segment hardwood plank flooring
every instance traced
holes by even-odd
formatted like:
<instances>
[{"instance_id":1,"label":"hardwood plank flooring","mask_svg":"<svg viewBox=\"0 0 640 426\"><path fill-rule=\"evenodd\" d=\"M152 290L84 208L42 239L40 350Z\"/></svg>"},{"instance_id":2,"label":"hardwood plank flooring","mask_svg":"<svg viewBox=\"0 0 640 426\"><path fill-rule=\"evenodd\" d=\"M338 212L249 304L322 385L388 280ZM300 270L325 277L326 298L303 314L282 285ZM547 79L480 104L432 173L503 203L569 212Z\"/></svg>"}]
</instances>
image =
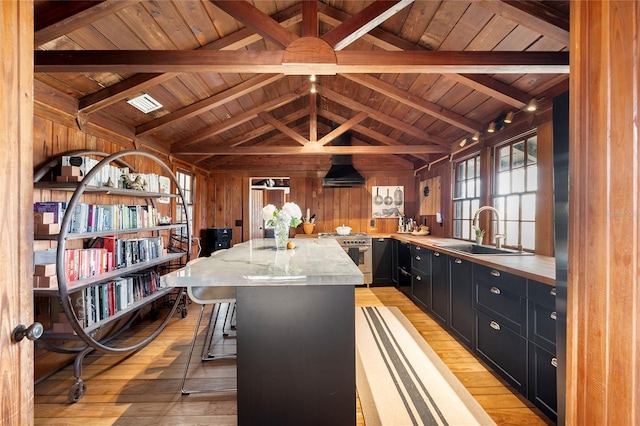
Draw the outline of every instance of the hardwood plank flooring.
<instances>
[{"instance_id":1,"label":"hardwood plank flooring","mask_svg":"<svg viewBox=\"0 0 640 426\"><path fill-rule=\"evenodd\" d=\"M174 318L160 336L139 352L129 355L113 355L92 353L84 360L82 377L87 387L85 396L75 404L67 403L67 395L74 380L72 365L65 368L35 386L35 402L34 423L38 425L189 425L201 424L214 425L235 425L237 412L235 392L180 395L180 383L199 309L198 305L190 305L187 318ZM400 309L498 425L542 425L553 424L529 402L519 396L501 379L492 373L471 353L403 294L393 287L356 288L356 306L396 306ZM212 363L199 363L201 344L196 346L187 383L188 388L203 388L213 381L217 387L235 387L235 366L232 360L223 360ZM225 350L233 352L236 340L232 337L224 341ZM366 425L357 399L357 425ZM150 324L137 326L132 332L144 334Z\"/></svg>"}]
</instances>

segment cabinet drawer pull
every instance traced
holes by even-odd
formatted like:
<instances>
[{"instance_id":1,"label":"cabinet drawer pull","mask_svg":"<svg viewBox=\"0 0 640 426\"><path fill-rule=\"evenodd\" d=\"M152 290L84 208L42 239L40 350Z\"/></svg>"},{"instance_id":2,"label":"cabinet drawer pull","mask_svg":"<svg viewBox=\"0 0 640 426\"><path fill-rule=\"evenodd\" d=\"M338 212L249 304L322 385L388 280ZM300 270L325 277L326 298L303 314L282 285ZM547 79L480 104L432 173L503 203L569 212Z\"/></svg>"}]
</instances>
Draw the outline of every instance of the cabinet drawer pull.
<instances>
[{"instance_id":1,"label":"cabinet drawer pull","mask_svg":"<svg viewBox=\"0 0 640 426\"><path fill-rule=\"evenodd\" d=\"M494 269L495 270L491 270L490 274L495 277L499 277L501 275L500 272Z\"/></svg>"},{"instance_id":2,"label":"cabinet drawer pull","mask_svg":"<svg viewBox=\"0 0 640 426\"><path fill-rule=\"evenodd\" d=\"M557 358L555 357L554 356L551 360L551 365L557 368Z\"/></svg>"},{"instance_id":3,"label":"cabinet drawer pull","mask_svg":"<svg viewBox=\"0 0 640 426\"><path fill-rule=\"evenodd\" d=\"M436 251L437 252L432 253L435 254L433 255L439 257L440 255L440 253Z\"/></svg>"},{"instance_id":4,"label":"cabinet drawer pull","mask_svg":"<svg viewBox=\"0 0 640 426\"><path fill-rule=\"evenodd\" d=\"M501 290L499 288L495 287L491 287L490 292L494 294L498 294L497 295L501 294Z\"/></svg>"},{"instance_id":5,"label":"cabinet drawer pull","mask_svg":"<svg viewBox=\"0 0 640 426\"><path fill-rule=\"evenodd\" d=\"M421 259L421 257L419 256L415 256L415 259L418 261L422 260Z\"/></svg>"},{"instance_id":6,"label":"cabinet drawer pull","mask_svg":"<svg viewBox=\"0 0 640 426\"><path fill-rule=\"evenodd\" d=\"M554 288L550 290L550 294L553 296L556 296L556 288Z\"/></svg>"},{"instance_id":7,"label":"cabinet drawer pull","mask_svg":"<svg viewBox=\"0 0 640 426\"><path fill-rule=\"evenodd\" d=\"M416 251L420 251L421 249L421 247L419 246L414 246L414 247Z\"/></svg>"},{"instance_id":8,"label":"cabinet drawer pull","mask_svg":"<svg viewBox=\"0 0 640 426\"><path fill-rule=\"evenodd\" d=\"M557 313L558 312L555 311L551 312L550 317L551 319L556 320L557 318Z\"/></svg>"},{"instance_id":9,"label":"cabinet drawer pull","mask_svg":"<svg viewBox=\"0 0 640 426\"><path fill-rule=\"evenodd\" d=\"M379 242L383 242L386 240L383 238L379 238L378 240Z\"/></svg>"},{"instance_id":10,"label":"cabinet drawer pull","mask_svg":"<svg viewBox=\"0 0 640 426\"><path fill-rule=\"evenodd\" d=\"M492 328L496 330L500 330L501 329L500 325L496 322L495 321L491 321L490 325L491 327Z\"/></svg>"},{"instance_id":11,"label":"cabinet drawer pull","mask_svg":"<svg viewBox=\"0 0 640 426\"><path fill-rule=\"evenodd\" d=\"M415 276L415 277L417 281L421 281L421 279L422 279L420 275L419 275Z\"/></svg>"},{"instance_id":12,"label":"cabinet drawer pull","mask_svg":"<svg viewBox=\"0 0 640 426\"><path fill-rule=\"evenodd\" d=\"M409 276L412 275L403 269L399 269L399 272L406 276Z\"/></svg>"},{"instance_id":13,"label":"cabinet drawer pull","mask_svg":"<svg viewBox=\"0 0 640 426\"><path fill-rule=\"evenodd\" d=\"M457 258L454 260L455 263L460 264L462 263L462 260Z\"/></svg>"}]
</instances>

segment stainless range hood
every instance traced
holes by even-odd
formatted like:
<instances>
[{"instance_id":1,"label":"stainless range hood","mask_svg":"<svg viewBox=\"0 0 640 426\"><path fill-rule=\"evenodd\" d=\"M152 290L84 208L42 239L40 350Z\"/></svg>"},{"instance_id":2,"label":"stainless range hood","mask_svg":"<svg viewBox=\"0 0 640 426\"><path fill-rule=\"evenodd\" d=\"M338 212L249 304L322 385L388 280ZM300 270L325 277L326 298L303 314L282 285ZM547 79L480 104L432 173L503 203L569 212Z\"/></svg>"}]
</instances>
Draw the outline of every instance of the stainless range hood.
<instances>
[{"instance_id":1,"label":"stainless range hood","mask_svg":"<svg viewBox=\"0 0 640 426\"><path fill-rule=\"evenodd\" d=\"M331 158L331 166L323 180L322 185L329 187L348 187L361 186L365 185L365 178L356 170L352 164L352 155L333 155ZM351 146L351 132L347 131L332 141L332 146Z\"/></svg>"}]
</instances>

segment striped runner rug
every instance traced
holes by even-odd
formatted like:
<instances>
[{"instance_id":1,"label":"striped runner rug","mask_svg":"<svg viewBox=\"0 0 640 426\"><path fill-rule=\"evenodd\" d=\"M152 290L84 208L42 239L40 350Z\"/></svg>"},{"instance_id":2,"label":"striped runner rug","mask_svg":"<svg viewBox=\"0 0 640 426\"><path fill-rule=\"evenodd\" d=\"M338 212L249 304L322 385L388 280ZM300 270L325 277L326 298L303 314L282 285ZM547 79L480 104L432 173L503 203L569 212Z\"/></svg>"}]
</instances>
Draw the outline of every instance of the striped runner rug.
<instances>
[{"instance_id":1,"label":"striped runner rug","mask_svg":"<svg viewBox=\"0 0 640 426\"><path fill-rule=\"evenodd\" d=\"M493 421L455 376L444 364L400 310L394 307L357 307L356 312L356 349L357 387L366 426L439 425L463 426L470 425L496 425Z\"/></svg>"}]
</instances>

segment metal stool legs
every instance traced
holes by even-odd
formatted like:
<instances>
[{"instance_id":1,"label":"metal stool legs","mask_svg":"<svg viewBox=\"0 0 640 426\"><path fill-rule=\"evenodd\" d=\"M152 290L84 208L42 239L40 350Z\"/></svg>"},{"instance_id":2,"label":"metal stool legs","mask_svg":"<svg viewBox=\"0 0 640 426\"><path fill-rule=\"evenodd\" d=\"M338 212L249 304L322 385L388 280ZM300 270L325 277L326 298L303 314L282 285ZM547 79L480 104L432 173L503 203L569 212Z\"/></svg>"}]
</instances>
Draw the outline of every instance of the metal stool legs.
<instances>
[{"instance_id":1,"label":"metal stool legs","mask_svg":"<svg viewBox=\"0 0 640 426\"><path fill-rule=\"evenodd\" d=\"M190 364L197 338L206 304L202 304L201 307L190 348L181 384L181 391L182 395L186 395L198 393L223 392L236 391L236 388L227 388L203 390L189 390L185 389L185 385ZM217 359L235 357L235 354L223 355L215 355L211 356L208 352L210 344L213 339L213 334L215 330L215 326L221 303L217 303L213 305L210 321L210 324L208 328L206 340L201 357L202 361L207 361ZM227 316L225 316L225 323L222 327L226 326L226 320ZM207 356L205 359L205 350L207 352ZM235 302L234 305L233 310L235 310ZM231 306L228 311L232 310Z\"/></svg>"}]
</instances>

